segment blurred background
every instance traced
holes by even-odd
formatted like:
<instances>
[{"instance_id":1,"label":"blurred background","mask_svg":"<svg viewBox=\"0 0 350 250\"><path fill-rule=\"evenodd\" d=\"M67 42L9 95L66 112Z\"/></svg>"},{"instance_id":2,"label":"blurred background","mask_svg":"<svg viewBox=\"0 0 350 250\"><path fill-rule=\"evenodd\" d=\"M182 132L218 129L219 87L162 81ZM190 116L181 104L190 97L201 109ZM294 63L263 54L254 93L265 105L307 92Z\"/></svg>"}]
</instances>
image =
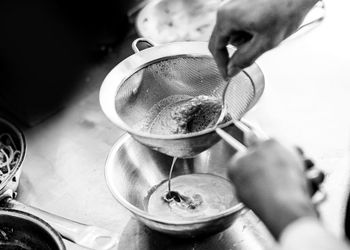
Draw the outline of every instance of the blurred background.
<instances>
[{"instance_id":1,"label":"blurred background","mask_svg":"<svg viewBox=\"0 0 350 250\"><path fill-rule=\"evenodd\" d=\"M79 87L81 75L91 64L102 59L109 49L117 45L125 36L130 27L126 14L129 7L133 5L133 1L113 0L91 1L68 1L50 0L46 1L36 0L28 1L17 0L13 1L0 1L0 106L2 110L12 114L27 126L35 125L51 114L55 113Z\"/></svg>"}]
</instances>

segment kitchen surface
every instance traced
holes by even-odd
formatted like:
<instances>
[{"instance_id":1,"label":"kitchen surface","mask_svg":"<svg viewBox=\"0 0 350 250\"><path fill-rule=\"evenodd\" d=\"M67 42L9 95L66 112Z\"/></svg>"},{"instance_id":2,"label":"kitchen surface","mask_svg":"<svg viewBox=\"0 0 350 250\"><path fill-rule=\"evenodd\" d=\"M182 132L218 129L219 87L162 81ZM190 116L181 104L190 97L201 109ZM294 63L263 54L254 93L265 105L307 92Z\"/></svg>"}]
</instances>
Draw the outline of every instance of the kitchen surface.
<instances>
[{"instance_id":1,"label":"kitchen surface","mask_svg":"<svg viewBox=\"0 0 350 250\"><path fill-rule=\"evenodd\" d=\"M104 168L106 159L113 145L124 132L107 119L101 110L99 103L99 89L106 74L123 59L132 53L131 42L139 36L133 29L120 46L114 49L103 61L93 65L84 78L84 87L71 103L49 119L25 132L28 146L18 193L18 200L22 202L79 222L104 228L114 232L119 240L119 245L116 249L247 249L257 250L270 249L275 244L264 227L250 212L246 212L228 229L224 232L207 238L183 241L159 234L150 230L133 219L127 210L114 199L105 182ZM301 146L305 151L327 175L324 185L328 197L320 206L320 213L326 227L339 237L342 237L342 224L344 213L345 195L348 190L348 181L350 177L350 164L349 160L350 148L350 47L350 33L347 26L350 22L350 2L345 0L326 1L326 18L320 26L305 35L289 41L262 56L257 62L265 75L265 91L260 101L245 117L270 135L295 145ZM68 250L84 249L74 244L65 241Z\"/></svg>"}]
</instances>

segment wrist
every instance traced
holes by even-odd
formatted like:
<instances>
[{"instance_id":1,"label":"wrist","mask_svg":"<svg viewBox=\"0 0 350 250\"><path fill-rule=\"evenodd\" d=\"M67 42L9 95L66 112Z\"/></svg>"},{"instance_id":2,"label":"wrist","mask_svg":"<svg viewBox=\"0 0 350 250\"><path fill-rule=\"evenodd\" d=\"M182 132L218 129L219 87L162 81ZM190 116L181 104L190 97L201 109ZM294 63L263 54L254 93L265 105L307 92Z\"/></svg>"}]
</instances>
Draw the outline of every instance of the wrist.
<instances>
[{"instance_id":1,"label":"wrist","mask_svg":"<svg viewBox=\"0 0 350 250\"><path fill-rule=\"evenodd\" d=\"M317 218L317 214L315 209L311 201L306 197L301 197L295 198L288 196L284 195L282 198L276 199L278 202L272 206L269 206L271 210L266 213L267 216L260 216L258 215L265 224L277 241L279 239L284 229L289 225L295 221L302 218L307 217Z\"/></svg>"},{"instance_id":2,"label":"wrist","mask_svg":"<svg viewBox=\"0 0 350 250\"><path fill-rule=\"evenodd\" d=\"M305 15L315 6L318 1L319 3L319 0L300 0L299 3L300 8L305 14Z\"/></svg>"},{"instance_id":3,"label":"wrist","mask_svg":"<svg viewBox=\"0 0 350 250\"><path fill-rule=\"evenodd\" d=\"M308 12L312 9L319 0L286 0L285 3L287 7L286 8L286 13L289 19L290 18L302 18L306 16Z\"/></svg>"}]
</instances>

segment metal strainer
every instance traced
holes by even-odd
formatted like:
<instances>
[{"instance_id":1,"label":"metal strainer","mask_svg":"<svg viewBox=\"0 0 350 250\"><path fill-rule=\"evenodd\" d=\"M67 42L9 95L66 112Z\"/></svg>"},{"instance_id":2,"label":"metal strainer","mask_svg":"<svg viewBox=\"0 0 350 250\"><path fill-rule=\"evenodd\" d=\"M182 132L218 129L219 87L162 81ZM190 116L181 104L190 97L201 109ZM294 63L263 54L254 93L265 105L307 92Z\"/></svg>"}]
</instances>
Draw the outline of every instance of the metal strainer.
<instances>
[{"instance_id":1,"label":"metal strainer","mask_svg":"<svg viewBox=\"0 0 350 250\"><path fill-rule=\"evenodd\" d=\"M224 88L227 83L221 76L215 62L210 53L206 42L181 42L155 46L148 40L141 38L134 41L133 46L135 53L120 63L108 74L103 83L100 92L100 101L102 109L109 119L122 129L128 132L139 142L156 150L171 156L185 158L192 157L204 151L221 139L215 132L215 128L210 128L196 133L163 135L153 134L143 129L144 125L148 123L148 119L153 119L160 111L155 104L171 102L172 99L178 96L193 96L204 95L218 97L221 101L221 96ZM226 94L227 110L234 120L239 120L258 100L262 94L264 87L264 80L262 72L257 65L253 64L231 79ZM232 121L218 126L229 133L234 129L231 125ZM138 48L142 41L152 47L140 51ZM150 109L154 114L150 116Z\"/></svg>"}]
</instances>

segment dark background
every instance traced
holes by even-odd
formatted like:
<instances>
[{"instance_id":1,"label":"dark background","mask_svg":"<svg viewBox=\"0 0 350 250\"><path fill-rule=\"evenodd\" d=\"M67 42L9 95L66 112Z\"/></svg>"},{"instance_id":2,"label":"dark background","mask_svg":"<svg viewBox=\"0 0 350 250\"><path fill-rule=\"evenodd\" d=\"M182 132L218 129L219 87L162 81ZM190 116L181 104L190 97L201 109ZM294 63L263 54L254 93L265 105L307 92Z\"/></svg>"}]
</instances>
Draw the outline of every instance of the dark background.
<instances>
[{"instance_id":1,"label":"dark background","mask_svg":"<svg viewBox=\"0 0 350 250\"><path fill-rule=\"evenodd\" d=\"M126 13L129 8L133 5L133 1L110 0L88 1L60 1L48 0L44 1L38 0L27 1L23 0L0 1L0 108L2 112L9 113L27 126L33 126L60 109L79 88L80 83L79 78L82 74L91 64L101 59L106 52L106 48L115 46L124 38L130 27Z\"/></svg>"}]
</instances>

